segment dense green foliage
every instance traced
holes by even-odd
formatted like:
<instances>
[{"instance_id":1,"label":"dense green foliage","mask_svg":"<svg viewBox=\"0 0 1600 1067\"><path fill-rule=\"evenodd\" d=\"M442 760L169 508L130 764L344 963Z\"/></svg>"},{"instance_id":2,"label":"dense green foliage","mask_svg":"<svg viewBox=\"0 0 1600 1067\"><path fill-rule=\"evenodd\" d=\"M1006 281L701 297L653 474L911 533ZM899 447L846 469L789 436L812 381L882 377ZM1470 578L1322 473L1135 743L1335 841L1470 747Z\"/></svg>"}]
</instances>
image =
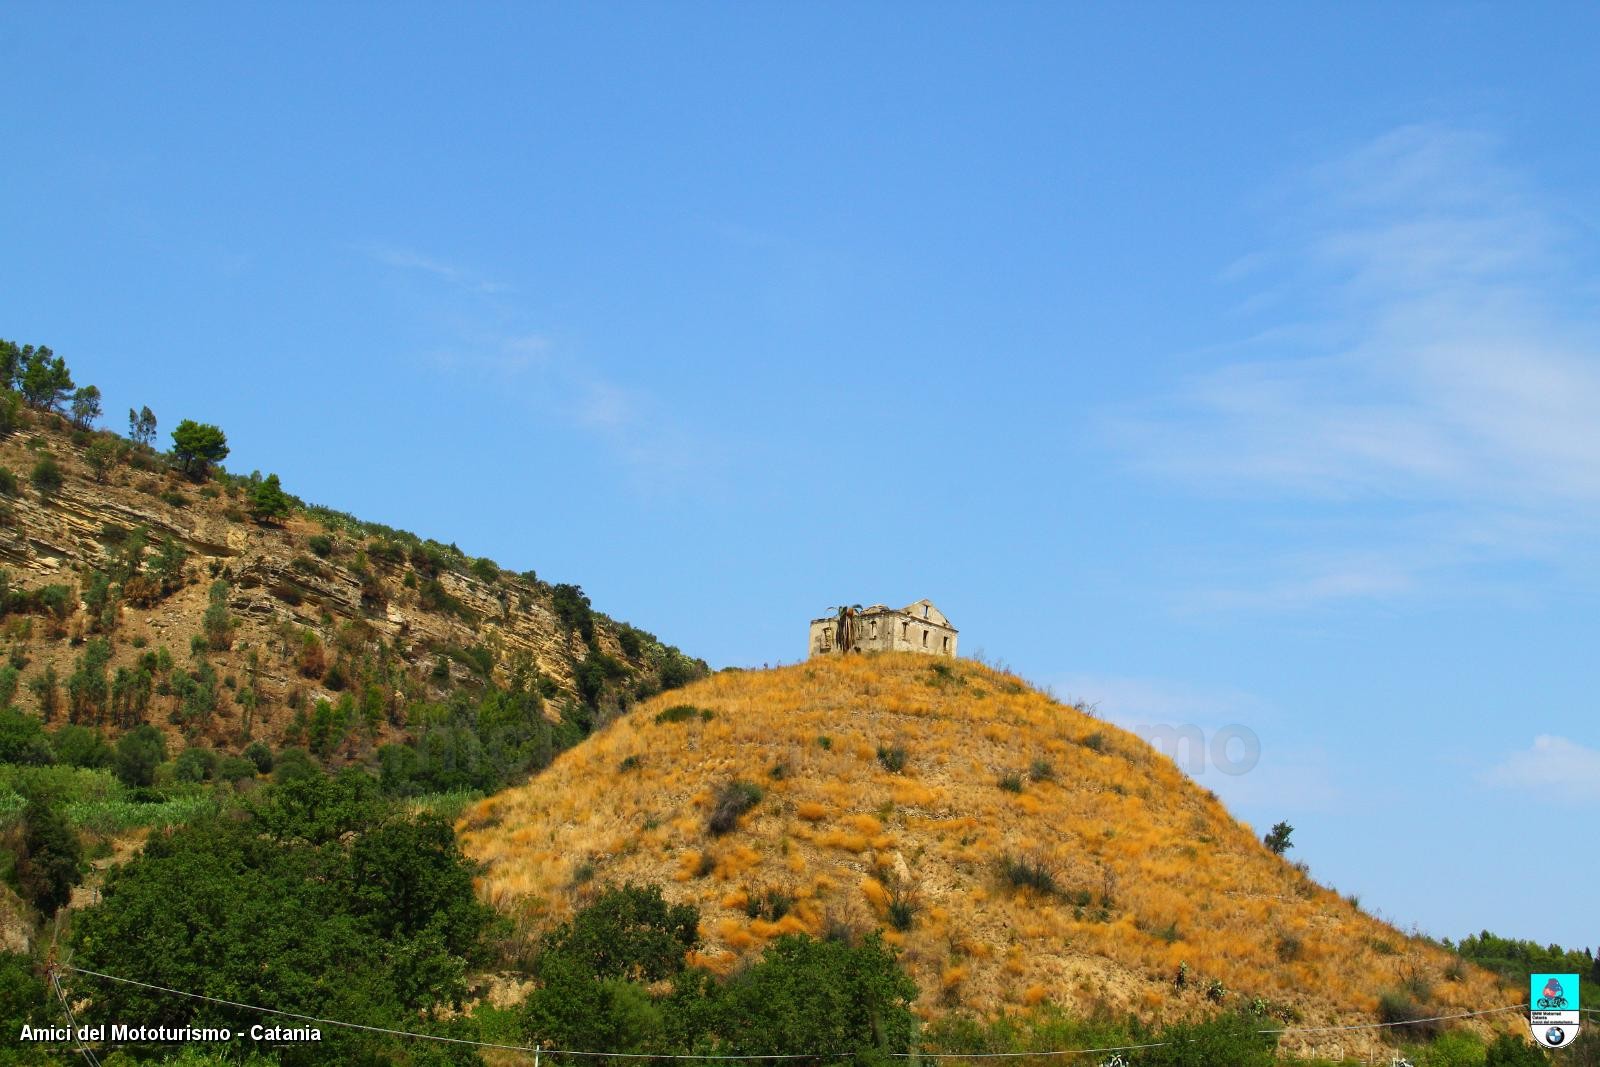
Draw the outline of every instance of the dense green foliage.
<instances>
[{"instance_id":1,"label":"dense green foliage","mask_svg":"<svg viewBox=\"0 0 1600 1067\"><path fill-rule=\"evenodd\" d=\"M698 944L698 911L692 906L667 904L658 888L631 884L606 892L572 919L545 935L540 967L558 959L568 961L595 978L651 982L667 978L682 970L685 953Z\"/></svg>"},{"instance_id":2,"label":"dense green foliage","mask_svg":"<svg viewBox=\"0 0 1600 1067\"><path fill-rule=\"evenodd\" d=\"M1600 1006L1600 959L1588 949L1565 949L1556 944L1542 945L1532 941L1499 937L1486 930L1476 935L1469 935L1456 944L1445 943L1466 959L1500 975L1517 986L1525 986L1529 974L1536 973L1576 973L1580 975L1582 1004Z\"/></svg>"},{"instance_id":3,"label":"dense green foliage","mask_svg":"<svg viewBox=\"0 0 1600 1067\"><path fill-rule=\"evenodd\" d=\"M631 885L604 891L589 907L544 937L534 971L540 983L523 1008L525 1038L572 1050L748 1055L814 1053L799 1063L880 1062L886 1054L907 1052L915 1036L915 1019L910 1009L917 988L900 968L893 953L874 934L857 943L789 936L776 940L756 963L724 982L687 965L686 952L697 944L698 913L691 905L668 905L658 888Z\"/></svg>"},{"instance_id":4,"label":"dense green foliage","mask_svg":"<svg viewBox=\"0 0 1600 1067\"><path fill-rule=\"evenodd\" d=\"M45 984L35 971L32 961L27 955L0 951L0 1065L36 1063L38 1059L35 1048L19 1045L16 1040L22 1025L48 1025L60 1018L47 1013Z\"/></svg>"},{"instance_id":5,"label":"dense green foliage","mask_svg":"<svg viewBox=\"0 0 1600 1067\"><path fill-rule=\"evenodd\" d=\"M110 873L101 903L79 914L71 940L79 966L214 996L399 1029L422 1027L437 1009L460 1002L467 965L481 960L490 913L471 896L471 869L459 855L449 826L433 816L405 817L381 802L371 779L353 770L334 778L307 776L278 785L266 799L232 815L207 818L149 842L140 856ZM259 1017L125 985L102 983L91 989L94 1019L136 1019L146 1024L247 1026ZM395 1038L335 1030L318 1046L283 1050L282 1062L413 1063L420 1049Z\"/></svg>"},{"instance_id":6,"label":"dense green foliage","mask_svg":"<svg viewBox=\"0 0 1600 1067\"><path fill-rule=\"evenodd\" d=\"M294 501L282 488L279 477L276 473L268 475L250 490L249 501L251 514L259 522L273 522L288 517Z\"/></svg>"},{"instance_id":7,"label":"dense green foliage","mask_svg":"<svg viewBox=\"0 0 1600 1067\"><path fill-rule=\"evenodd\" d=\"M217 426L184 419L172 433L174 457L181 461L185 472L189 473L198 470L203 473L213 464L219 462L229 454L225 433Z\"/></svg>"},{"instance_id":8,"label":"dense green foliage","mask_svg":"<svg viewBox=\"0 0 1600 1067\"><path fill-rule=\"evenodd\" d=\"M152 726L141 725L125 733L118 742L114 759L114 766L117 777L126 785L132 787L148 786L152 784L156 768L166 757L166 748L164 736Z\"/></svg>"},{"instance_id":9,"label":"dense green foliage","mask_svg":"<svg viewBox=\"0 0 1600 1067\"><path fill-rule=\"evenodd\" d=\"M23 813L23 838L16 865L18 887L25 897L44 914L50 915L69 901L73 887L81 880L83 865L82 849L76 835L56 807L45 798L35 797Z\"/></svg>"}]
</instances>

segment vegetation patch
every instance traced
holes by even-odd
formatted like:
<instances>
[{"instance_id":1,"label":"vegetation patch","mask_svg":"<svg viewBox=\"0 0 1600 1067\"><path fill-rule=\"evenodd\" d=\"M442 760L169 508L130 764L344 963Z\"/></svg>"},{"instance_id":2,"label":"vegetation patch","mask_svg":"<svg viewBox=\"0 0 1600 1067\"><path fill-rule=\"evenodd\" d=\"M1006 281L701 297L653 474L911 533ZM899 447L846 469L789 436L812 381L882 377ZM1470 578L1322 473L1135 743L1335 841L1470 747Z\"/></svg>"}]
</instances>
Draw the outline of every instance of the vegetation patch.
<instances>
[{"instance_id":1,"label":"vegetation patch","mask_svg":"<svg viewBox=\"0 0 1600 1067\"><path fill-rule=\"evenodd\" d=\"M709 721L714 717L714 713L710 710L686 704L675 705L657 713L654 717L654 721L659 724L680 723L698 720L703 722Z\"/></svg>"},{"instance_id":2,"label":"vegetation patch","mask_svg":"<svg viewBox=\"0 0 1600 1067\"><path fill-rule=\"evenodd\" d=\"M754 784L735 779L724 784L717 792L712 809L706 824L707 831L714 836L724 835L735 828L740 817L759 803L763 796L762 790Z\"/></svg>"},{"instance_id":3,"label":"vegetation patch","mask_svg":"<svg viewBox=\"0 0 1600 1067\"><path fill-rule=\"evenodd\" d=\"M879 746L876 753L879 763L887 770L894 773L899 773L903 771L907 763L908 754L905 746L897 744L890 746Z\"/></svg>"},{"instance_id":4,"label":"vegetation patch","mask_svg":"<svg viewBox=\"0 0 1600 1067\"><path fill-rule=\"evenodd\" d=\"M996 864L996 872L1002 885L1013 890L1029 890L1044 895L1054 895L1059 892L1058 875L1052 864L1041 857L1006 854L1001 856Z\"/></svg>"}]
</instances>

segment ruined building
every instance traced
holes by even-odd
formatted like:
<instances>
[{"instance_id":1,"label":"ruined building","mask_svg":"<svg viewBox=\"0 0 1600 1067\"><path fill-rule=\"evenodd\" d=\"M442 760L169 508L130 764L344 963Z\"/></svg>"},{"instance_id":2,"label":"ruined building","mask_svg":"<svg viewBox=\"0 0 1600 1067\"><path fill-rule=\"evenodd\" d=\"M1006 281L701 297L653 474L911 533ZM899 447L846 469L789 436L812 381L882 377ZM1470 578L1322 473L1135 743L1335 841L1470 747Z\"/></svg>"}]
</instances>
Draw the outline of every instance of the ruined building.
<instances>
[{"instance_id":1,"label":"ruined building","mask_svg":"<svg viewBox=\"0 0 1600 1067\"><path fill-rule=\"evenodd\" d=\"M908 651L955 657L957 653L957 631L942 612L927 599L923 599L896 610L880 604L863 609L856 607L842 608L835 614L816 619L810 623L809 646L811 656L872 651Z\"/></svg>"}]
</instances>

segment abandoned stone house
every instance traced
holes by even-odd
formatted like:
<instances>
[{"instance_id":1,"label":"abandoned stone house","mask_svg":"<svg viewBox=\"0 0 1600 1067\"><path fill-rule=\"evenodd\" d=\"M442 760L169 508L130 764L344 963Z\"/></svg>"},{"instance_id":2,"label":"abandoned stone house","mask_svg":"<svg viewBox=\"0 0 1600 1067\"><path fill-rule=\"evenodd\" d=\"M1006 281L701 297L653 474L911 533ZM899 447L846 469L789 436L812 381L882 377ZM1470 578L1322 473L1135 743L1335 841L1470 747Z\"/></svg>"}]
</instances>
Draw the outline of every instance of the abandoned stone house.
<instances>
[{"instance_id":1,"label":"abandoned stone house","mask_svg":"<svg viewBox=\"0 0 1600 1067\"><path fill-rule=\"evenodd\" d=\"M923 599L896 610L880 604L863 609L844 609L837 614L815 619L810 623L810 656L873 651L907 651L954 657L957 653L957 631L942 612L928 599Z\"/></svg>"}]
</instances>

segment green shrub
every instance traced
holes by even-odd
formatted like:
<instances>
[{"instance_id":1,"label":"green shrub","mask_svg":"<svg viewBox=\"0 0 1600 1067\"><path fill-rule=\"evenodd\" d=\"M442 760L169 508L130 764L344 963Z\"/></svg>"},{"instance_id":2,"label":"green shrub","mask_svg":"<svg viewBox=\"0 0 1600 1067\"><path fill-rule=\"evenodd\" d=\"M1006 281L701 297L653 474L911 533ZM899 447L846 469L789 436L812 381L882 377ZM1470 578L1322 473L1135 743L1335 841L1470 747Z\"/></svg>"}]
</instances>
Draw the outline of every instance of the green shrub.
<instances>
[{"instance_id":1,"label":"green shrub","mask_svg":"<svg viewBox=\"0 0 1600 1067\"><path fill-rule=\"evenodd\" d=\"M66 904L82 876L83 856L77 836L59 810L47 801L35 799L23 813L23 839L16 866L18 889L47 917Z\"/></svg>"},{"instance_id":2,"label":"green shrub","mask_svg":"<svg viewBox=\"0 0 1600 1067\"><path fill-rule=\"evenodd\" d=\"M770 887L760 891L747 890L744 911L748 918L775 922L789 913L796 901L794 895Z\"/></svg>"},{"instance_id":3,"label":"green shrub","mask_svg":"<svg viewBox=\"0 0 1600 1067\"><path fill-rule=\"evenodd\" d=\"M1034 759L1030 766L1029 774L1032 779L1040 782L1054 780L1054 769L1049 760L1042 758Z\"/></svg>"},{"instance_id":4,"label":"green shrub","mask_svg":"<svg viewBox=\"0 0 1600 1067\"><path fill-rule=\"evenodd\" d=\"M1156 1037L1157 1047L1141 1050L1138 1062L1142 1067L1269 1067L1277 1062L1275 1035L1257 1033L1260 1022L1246 1013L1230 1012L1201 1022L1176 1024L1165 1028Z\"/></svg>"},{"instance_id":5,"label":"green shrub","mask_svg":"<svg viewBox=\"0 0 1600 1067\"><path fill-rule=\"evenodd\" d=\"M15 497L19 490L17 477L8 467L0 466L0 494L11 497Z\"/></svg>"},{"instance_id":6,"label":"green shrub","mask_svg":"<svg viewBox=\"0 0 1600 1067\"><path fill-rule=\"evenodd\" d=\"M1427 1047L1421 1058L1423 1067L1485 1067L1487 1060L1487 1050L1482 1040L1475 1034L1469 1031L1457 1029L1442 1033Z\"/></svg>"},{"instance_id":7,"label":"green shrub","mask_svg":"<svg viewBox=\"0 0 1600 1067\"><path fill-rule=\"evenodd\" d=\"M708 709L698 708L691 705L675 705L655 714L654 721L659 724L679 723L698 719L702 721L708 721L714 717L714 713Z\"/></svg>"},{"instance_id":8,"label":"green shrub","mask_svg":"<svg viewBox=\"0 0 1600 1067\"><path fill-rule=\"evenodd\" d=\"M1418 1022L1434 1014L1424 1005L1418 1002L1410 989L1398 988L1383 991L1379 996L1378 1013L1380 1021L1393 1027L1396 1033L1413 1040L1429 1040L1439 1032L1442 1025L1438 1022Z\"/></svg>"},{"instance_id":9,"label":"green shrub","mask_svg":"<svg viewBox=\"0 0 1600 1067\"><path fill-rule=\"evenodd\" d=\"M174 776L179 782L200 782L214 778L217 767L217 761L215 753L203 747L189 747L180 754L175 763Z\"/></svg>"},{"instance_id":10,"label":"green shrub","mask_svg":"<svg viewBox=\"0 0 1600 1067\"><path fill-rule=\"evenodd\" d=\"M35 765L49 765L55 758L50 739L39 720L12 707L0 707L0 764Z\"/></svg>"},{"instance_id":11,"label":"green shrub","mask_svg":"<svg viewBox=\"0 0 1600 1067\"><path fill-rule=\"evenodd\" d=\"M762 790L756 785L739 780L732 780L722 786L717 793L712 810L707 821L707 831L714 836L724 835L736 827L740 816L755 806L763 798Z\"/></svg>"},{"instance_id":12,"label":"green shrub","mask_svg":"<svg viewBox=\"0 0 1600 1067\"><path fill-rule=\"evenodd\" d=\"M1522 1035L1500 1034L1488 1047L1484 1058L1481 1062L1487 1067L1545 1067L1549 1062L1545 1054L1531 1044Z\"/></svg>"},{"instance_id":13,"label":"green shrub","mask_svg":"<svg viewBox=\"0 0 1600 1067\"><path fill-rule=\"evenodd\" d=\"M406 554L404 548L397 542L382 538L374 538L367 543L366 550L370 559L389 566L396 566L404 562Z\"/></svg>"},{"instance_id":14,"label":"green shrub","mask_svg":"<svg viewBox=\"0 0 1600 1067\"><path fill-rule=\"evenodd\" d=\"M307 546L317 557L327 558L333 553L335 545L334 539L326 534L315 534L308 539Z\"/></svg>"},{"instance_id":15,"label":"green shrub","mask_svg":"<svg viewBox=\"0 0 1600 1067\"><path fill-rule=\"evenodd\" d=\"M891 925L898 931L905 932L912 928L919 905L914 893L896 879L889 882L888 891L887 916Z\"/></svg>"},{"instance_id":16,"label":"green shrub","mask_svg":"<svg viewBox=\"0 0 1600 1067\"><path fill-rule=\"evenodd\" d=\"M781 1055L799 1050L829 1050L824 1062L867 1064L892 1062L908 1052L918 1024L910 1006L917 996L917 985L900 967L895 954L875 932L855 942L786 935L769 944L759 960L728 982L717 998L714 1024L728 1047L753 1056Z\"/></svg>"},{"instance_id":17,"label":"green shrub","mask_svg":"<svg viewBox=\"0 0 1600 1067\"><path fill-rule=\"evenodd\" d=\"M269 746L260 741L253 741L243 752L244 757L250 760L260 774L266 774L272 771L274 762L272 752Z\"/></svg>"},{"instance_id":18,"label":"green shrub","mask_svg":"<svg viewBox=\"0 0 1600 1067\"><path fill-rule=\"evenodd\" d=\"M448 592L437 578L428 577L419 586L419 605L425 610L454 615L466 621L473 621L473 613L461 600Z\"/></svg>"},{"instance_id":19,"label":"green shrub","mask_svg":"<svg viewBox=\"0 0 1600 1067\"><path fill-rule=\"evenodd\" d=\"M51 738L51 743L57 762L83 768L97 768L110 767L114 760L114 752L98 729L81 725L65 724L56 729Z\"/></svg>"},{"instance_id":20,"label":"green shrub","mask_svg":"<svg viewBox=\"0 0 1600 1067\"><path fill-rule=\"evenodd\" d=\"M117 778L125 785L131 787L144 787L152 784L156 767L166 759L165 741L160 731L146 724L136 727L122 736L118 741L114 763L114 768Z\"/></svg>"},{"instance_id":21,"label":"green shrub","mask_svg":"<svg viewBox=\"0 0 1600 1067\"><path fill-rule=\"evenodd\" d=\"M1056 874L1052 866L1044 858L1003 855L997 863L997 872L1002 884L1010 889L1029 889L1042 894L1053 895L1059 891Z\"/></svg>"},{"instance_id":22,"label":"green shrub","mask_svg":"<svg viewBox=\"0 0 1600 1067\"><path fill-rule=\"evenodd\" d=\"M1021 774L1014 772L1008 772L1000 776L997 783L1001 789L1014 793L1021 793L1023 789L1023 780Z\"/></svg>"},{"instance_id":23,"label":"green shrub","mask_svg":"<svg viewBox=\"0 0 1600 1067\"><path fill-rule=\"evenodd\" d=\"M255 763L249 759L242 756L229 755L223 758L218 762L215 773L216 779L220 781L235 782L254 779L258 772Z\"/></svg>"},{"instance_id":24,"label":"green shrub","mask_svg":"<svg viewBox=\"0 0 1600 1067\"><path fill-rule=\"evenodd\" d=\"M879 746L877 750L877 759L884 768L895 773L902 772L906 766L908 755L906 748L900 744L891 746Z\"/></svg>"},{"instance_id":25,"label":"green shrub","mask_svg":"<svg viewBox=\"0 0 1600 1067\"><path fill-rule=\"evenodd\" d=\"M30 473L30 480L41 497L50 497L60 490L64 482L64 474L60 466L52 456L45 454L37 460Z\"/></svg>"}]
</instances>

